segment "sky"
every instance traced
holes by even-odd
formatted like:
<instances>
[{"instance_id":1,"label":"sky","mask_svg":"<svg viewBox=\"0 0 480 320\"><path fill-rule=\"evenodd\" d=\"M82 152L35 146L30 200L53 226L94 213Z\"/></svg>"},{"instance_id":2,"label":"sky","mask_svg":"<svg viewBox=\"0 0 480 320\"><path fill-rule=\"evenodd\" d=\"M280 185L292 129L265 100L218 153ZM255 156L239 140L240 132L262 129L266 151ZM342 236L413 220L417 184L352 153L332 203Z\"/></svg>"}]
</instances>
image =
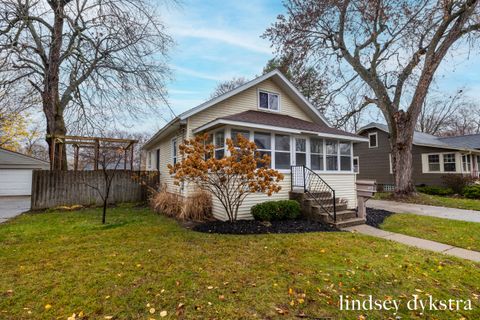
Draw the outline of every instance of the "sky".
<instances>
[{"instance_id":1,"label":"sky","mask_svg":"<svg viewBox=\"0 0 480 320\"><path fill-rule=\"evenodd\" d=\"M177 43L170 53L170 63L173 78L168 84L169 102L176 115L207 100L218 82L230 79L235 76L251 79L260 74L267 61L273 56L269 41L261 38L262 33L274 22L278 14L284 13L285 10L280 0L252 0L248 1L226 0L183 0L177 5L161 6L160 17L167 27L167 31ZM479 50L472 54L464 50L458 50L455 56L449 57L448 62L441 65L437 78L437 89L444 92L453 92L459 88L466 88L469 95L480 101L480 65ZM166 121L159 117L149 117L141 130L152 133L164 125ZM170 119L172 115L165 111L163 118Z\"/></svg>"}]
</instances>

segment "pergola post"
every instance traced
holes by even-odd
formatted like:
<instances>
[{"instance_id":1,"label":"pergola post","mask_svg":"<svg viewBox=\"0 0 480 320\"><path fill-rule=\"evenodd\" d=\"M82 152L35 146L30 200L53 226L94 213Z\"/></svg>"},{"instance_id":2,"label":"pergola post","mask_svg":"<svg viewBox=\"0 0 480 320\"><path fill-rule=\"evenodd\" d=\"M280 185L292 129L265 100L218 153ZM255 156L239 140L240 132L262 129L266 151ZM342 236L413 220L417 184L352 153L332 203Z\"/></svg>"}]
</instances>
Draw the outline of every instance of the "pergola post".
<instances>
[{"instance_id":1,"label":"pergola post","mask_svg":"<svg viewBox=\"0 0 480 320\"><path fill-rule=\"evenodd\" d=\"M133 162L134 158L134 143L132 143L130 147L131 149L130 164L130 168L132 172L134 170L133 166L134 160Z\"/></svg>"},{"instance_id":2,"label":"pergola post","mask_svg":"<svg viewBox=\"0 0 480 320\"><path fill-rule=\"evenodd\" d=\"M79 147L78 145L74 145L74 171L78 171L79 152Z\"/></svg>"},{"instance_id":3,"label":"pergola post","mask_svg":"<svg viewBox=\"0 0 480 320\"><path fill-rule=\"evenodd\" d=\"M94 150L94 170L98 170L99 168L99 140L97 139L95 139Z\"/></svg>"}]
</instances>

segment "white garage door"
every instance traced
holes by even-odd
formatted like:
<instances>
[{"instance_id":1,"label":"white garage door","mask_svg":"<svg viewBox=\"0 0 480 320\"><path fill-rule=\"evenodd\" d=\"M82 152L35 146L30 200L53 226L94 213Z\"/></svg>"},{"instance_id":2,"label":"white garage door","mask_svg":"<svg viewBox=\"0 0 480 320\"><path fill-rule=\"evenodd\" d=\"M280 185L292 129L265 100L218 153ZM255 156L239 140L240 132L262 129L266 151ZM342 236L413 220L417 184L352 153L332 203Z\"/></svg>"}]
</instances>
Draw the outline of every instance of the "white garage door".
<instances>
[{"instance_id":1,"label":"white garage door","mask_svg":"<svg viewBox=\"0 0 480 320\"><path fill-rule=\"evenodd\" d=\"M16 169L0 169L0 196L23 195L31 195L32 174L32 170Z\"/></svg>"}]
</instances>

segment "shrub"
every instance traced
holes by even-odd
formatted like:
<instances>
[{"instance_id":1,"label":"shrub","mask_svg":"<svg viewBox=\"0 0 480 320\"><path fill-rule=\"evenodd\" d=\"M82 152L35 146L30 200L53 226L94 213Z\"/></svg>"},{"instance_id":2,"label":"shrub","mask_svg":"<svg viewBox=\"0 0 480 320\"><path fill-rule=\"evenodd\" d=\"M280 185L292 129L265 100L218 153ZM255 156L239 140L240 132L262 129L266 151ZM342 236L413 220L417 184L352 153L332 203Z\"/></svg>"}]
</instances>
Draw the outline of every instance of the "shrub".
<instances>
[{"instance_id":1,"label":"shrub","mask_svg":"<svg viewBox=\"0 0 480 320\"><path fill-rule=\"evenodd\" d=\"M251 208L251 213L256 220L267 221L279 220L294 219L300 216L300 205L297 201L293 200L281 200L279 201L269 201L261 203L256 205Z\"/></svg>"},{"instance_id":2,"label":"shrub","mask_svg":"<svg viewBox=\"0 0 480 320\"><path fill-rule=\"evenodd\" d=\"M463 191L465 187L469 185L473 182L473 178L470 176L458 174L449 174L443 176L442 179L446 187L452 189L455 194L462 194Z\"/></svg>"},{"instance_id":3,"label":"shrub","mask_svg":"<svg viewBox=\"0 0 480 320\"><path fill-rule=\"evenodd\" d=\"M159 192L154 193L150 200L150 206L155 212L180 220L189 220L200 221L210 219L212 216L212 197L208 192L200 190L196 191L193 195L186 198L175 193L168 192L166 188L162 188Z\"/></svg>"},{"instance_id":4,"label":"shrub","mask_svg":"<svg viewBox=\"0 0 480 320\"><path fill-rule=\"evenodd\" d=\"M475 199L480 199L480 185L472 185L464 188L463 193L463 194L466 198Z\"/></svg>"},{"instance_id":5,"label":"shrub","mask_svg":"<svg viewBox=\"0 0 480 320\"><path fill-rule=\"evenodd\" d=\"M431 195L437 195L442 196L451 195L455 193L452 188L448 188L437 186L424 186L420 187L420 186L415 189L420 192Z\"/></svg>"}]
</instances>

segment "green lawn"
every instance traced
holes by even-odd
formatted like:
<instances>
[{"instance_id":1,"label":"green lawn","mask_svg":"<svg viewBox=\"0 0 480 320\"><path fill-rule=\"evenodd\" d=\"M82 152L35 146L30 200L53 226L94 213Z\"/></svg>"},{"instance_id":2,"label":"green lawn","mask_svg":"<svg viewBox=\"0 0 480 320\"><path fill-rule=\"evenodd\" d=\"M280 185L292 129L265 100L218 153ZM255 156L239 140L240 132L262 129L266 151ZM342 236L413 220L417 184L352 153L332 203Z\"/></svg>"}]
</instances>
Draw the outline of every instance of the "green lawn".
<instances>
[{"instance_id":1,"label":"green lawn","mask_svg":"<svg viewBox=\"0 0 480 320\"><path fill-rule=\"evenodd\" d=\"M394 243L353 233L319 233L280 235L234 236L196 233L182 228L174 221L154 214L144 208L120 207L108 211L108 225L101 226L99 209L39 214L26 214L0 226L0 319L65 319L74 313L83 315L85 319L177 319L177 310L181 319L294 319L303 314L310 317L332 316L336 319L356 319L367 313L369 319L394 318L393 311L353 312L339 311L337 304L341 294L364 300L370 294L379 299L399 299L403 301L399 314L403 319L425 319L426 315L418 311L409 311L405 309L406 300L417 294L424 300L430 294L436 299L472 299L474 311L427 311L428 319L480 319L480 265L464 260L420 250ZM166 311L167 315L162 318L161 311Z\"/></svg>"},{"instance_id":2,"label":"green lawn","mask_svg":"<svg viewBox=\"0 0 480 320\"><path fill-rule=\"evenodd\" d=\"M401 201L412 203L428 205L463 209L474 210L480 210L480 200L463 198L458 198L442 196L430 195L419 193L415 196L413 196L406 199L402 199ZM392 193L386 192L380 192L376 194L374 199L381 200L392 200Z\"/></svg>"},{"instance_id":3,"label":"green lawn","mask_svg":"<svg viewBox=\"0 0 480 320\"><path fill-rule=\"evenodd\" d=\"M390 231L436 241L455 246L472 250L480 251L480 223L468 222L409 214L396 214L387 218L381 226L381 228Z\"/></svg>"}]
</instances>

